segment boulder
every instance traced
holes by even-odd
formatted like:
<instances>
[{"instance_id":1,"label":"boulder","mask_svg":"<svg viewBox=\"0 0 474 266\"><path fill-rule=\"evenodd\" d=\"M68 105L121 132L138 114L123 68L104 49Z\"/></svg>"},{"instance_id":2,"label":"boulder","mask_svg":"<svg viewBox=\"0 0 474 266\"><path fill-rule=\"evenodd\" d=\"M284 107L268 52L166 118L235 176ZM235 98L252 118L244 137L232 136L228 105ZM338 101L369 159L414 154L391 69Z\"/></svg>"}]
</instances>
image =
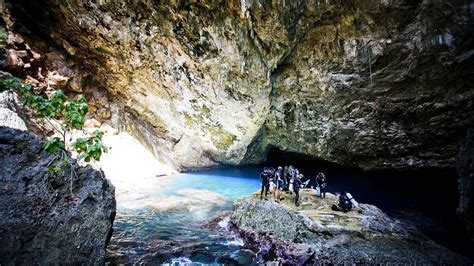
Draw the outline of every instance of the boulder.
<instances>
[{"instance_id":1,"label":"boulder","mask_svg":"<svg viewBox=\"0 0 474 266\"><path fill-rule=\"evenodd\" d=\"M375 264L384 263L407 264L417 263L424 264L467 264L472 262L468 259L452 252L429 239L413 226L391 218L375 206L367 204L360 204L358 208L346 213L331 211L331 205L337 200L334 195L327 193L327 197L323 200L316 198L314 190L304 188L301 192L301 207L294 207L294 196L289 196L279 203L272 200L260 200L258 193L237 202L230 220L245 241L245 247L257 252L258 256L265 261L278 261L284 264L317 264L321 263L342 264L366 263Z\"/></svg>"},{"instance_id":2,"label":"boulder","mask_svg":"<svg viewBox=\"0 0 474 266\"><path fill-rule=\"evenodd\" d=\"M69 165L61 166L60 160L44 151L42 147L43 141L39 138L25 131L0 126L0 265L14 265L37 264L41 265L74 264L100 265L105 263L106 248L112 232L112 224L115 216L116 204L114 196L114 188L101 172L94 169L90 166L79 166L75 160L69 158Z\"/></svg>"}]
</instances>

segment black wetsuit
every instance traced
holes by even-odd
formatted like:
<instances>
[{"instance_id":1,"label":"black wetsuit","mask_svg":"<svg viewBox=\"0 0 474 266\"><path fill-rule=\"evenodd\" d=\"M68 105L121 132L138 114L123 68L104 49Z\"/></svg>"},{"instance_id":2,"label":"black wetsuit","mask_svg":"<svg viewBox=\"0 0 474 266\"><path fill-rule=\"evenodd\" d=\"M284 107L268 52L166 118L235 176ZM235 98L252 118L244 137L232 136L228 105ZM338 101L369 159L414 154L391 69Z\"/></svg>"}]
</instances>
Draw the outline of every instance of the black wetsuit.
<instances>
[{"instance_id":1,"label":"black wetsuit","mask_svg":"<svg viewBox=\"0 0 474 266\"><path fill-rule=\"evenodd\" d=\"M286 184L283 172L283 170L279 170L275 173L275 177L277 189L284 190L282 189L286 189Z\"/></svg>"},{"instance_id":2,"label":"black wetsuit","mask_svg":"<svg viewBox=\"0 0 474 266\"><path fill-rule=\"evenodd\" d=\"M288 191L289 189L290 179L291 179L289 171L287 170L288 171L284 171L284 179L286 184L285 191Z\"/></svg>"},{"instance_id":3,"label":"black wetsuit","mask_svg":"<svg viewBox=\"0 0 474 266\"><path fill-rule=\"evenodd\" d=\"M261 199L263 195L264 190L265 192L265 196L266 198L269 190L270 179L271 175L269 172L265 171L264 171L260 173L261 187Z\"/></svg>"},{"instance_id":4,"label":"black wetsuit","mask_svg":"<svg viewBox=\"0 0 474 266\"><path fill-rule=\"evenodd\" d=\"M293 187L295 194L295 205L298 206L299 206L299 190L302 185L302 183L300 179L296 177L296 179L295 177L293 183Z\"/></svg>"},{"instance_id":5,"label":"black wetsuit","mask_svg":"<svg viewBox=\"0 0 474 266\"><path fill-rule=\"evenodd\" d=\"M333 205L332 208L333 210L338 211L342 211L347 212L351 210L352 208L352 204L350 200L348 199L346 195L342 194L339 196L339 200L338 205Z\"/></svg>"},{"instance_id":6,"label":"black wetsuit","mask_svg":"<svg viewBox=\"0 0 474 266\"><path fill-rule=\"evenodd\" d=\"M316 177L316 182L320 189L320 196L321 198L325 198L327 182L326 181L326 177L322 174L318 174L317 179Z\"/></svg>"}]
</instances>

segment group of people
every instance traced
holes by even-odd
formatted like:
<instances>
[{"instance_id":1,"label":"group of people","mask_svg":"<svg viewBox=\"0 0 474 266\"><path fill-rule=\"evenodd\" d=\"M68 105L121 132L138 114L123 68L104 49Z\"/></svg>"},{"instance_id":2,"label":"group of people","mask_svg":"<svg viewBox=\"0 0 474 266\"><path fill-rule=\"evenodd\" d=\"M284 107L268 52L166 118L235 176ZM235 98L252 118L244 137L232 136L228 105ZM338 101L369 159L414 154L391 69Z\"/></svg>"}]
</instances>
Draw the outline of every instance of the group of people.
<instances>
[{"instance_id":1,"label":"group of people","mask_svg":"<svg viewBox=\"0 0 474 266\"><path fill-rule=\"evenodd\" d=\"M276 170L272 167L264 167L263 171L260 174L261 188L260 199L267 198L268 193L272 193L275 199L282 200L287 192L291 195L295 192L295 204L298 208L300 204L299 199L299 192L301 188L311 187L316 189L316 196L322 198L326 197L327 178L323 172L319 172L315 177L315 182L316 187L310 186L311 178L310 178L303 182L304 175L300 173L298 169L291 165L287 166L279 166ZM339 201L331 207L333 210L344 211L350 211L357 203L349 193L345 192L343 193L335 193Z\"/></svg>"},{"instance_id":2,"label":"group of people","mask_svg":"<svg viewBox=\"0 0 474 266\"><path fill-rule=\"evenodd\" d=\"M273 193L274 198L280 200L282 199L285 193L295 194L295 205L299 207L299 189L309 186L310 178L305 182L303 182L304 175L296 168L291 165L283 167L279 166L276 170L271 167L265 167L260 175L261 185L261 189L260 198L267 197L268 193ZM324 198L326 193L326 177L321 171L316 177L317 190L320 197Z\"/></svg>"}]
</instances>

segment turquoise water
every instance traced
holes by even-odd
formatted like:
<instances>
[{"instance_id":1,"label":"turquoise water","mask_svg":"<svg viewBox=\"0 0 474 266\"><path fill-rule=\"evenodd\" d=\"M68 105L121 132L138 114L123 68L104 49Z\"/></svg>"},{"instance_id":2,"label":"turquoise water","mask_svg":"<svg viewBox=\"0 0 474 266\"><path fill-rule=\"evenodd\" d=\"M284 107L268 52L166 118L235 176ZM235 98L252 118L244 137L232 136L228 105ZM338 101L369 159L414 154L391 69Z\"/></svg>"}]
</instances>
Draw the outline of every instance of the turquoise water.
<instances>
[{"instance_id":1,"label":"turquoise water","mask_svg":"<svg viewBox=\"0 0 474 266\"><path fill-rule=\"evenodd\" d=\"M195 265L206 264L243 264L247 265L257 263L254 254L248 250L243 249L243 242L238 237L228 230L228 218L219 218L209 224L209 220L223 212L232 210L233 202L254 192L259 188L259 168L251 167L245 168L222 169L189 174L181 174L168 177L156 177L163 179L163 186L158 185L155 192L143 194L133 204L119 202L114 225L114 232L108 248L108 262L113 264L126 263L169 264L173 265L183 263Z\"/></svg>"},{"instance_id":2,"label":"turquoise water","mask_svg":"<svg viewBox=\"0 0 474 266\"><path fill-rule=\"evenodd\" d=\"M211 191L218 193L228 198L229 200L234 201L239 198L242 198L256 191L259 187L259 176L261 169L256 167L243 167L241 168L236 168L220 169L205 171L194 173L185 173L174 176L175 183L165 192L172 194L180 189L187 188L199 189Z\"/></svg>"}]
</instances>

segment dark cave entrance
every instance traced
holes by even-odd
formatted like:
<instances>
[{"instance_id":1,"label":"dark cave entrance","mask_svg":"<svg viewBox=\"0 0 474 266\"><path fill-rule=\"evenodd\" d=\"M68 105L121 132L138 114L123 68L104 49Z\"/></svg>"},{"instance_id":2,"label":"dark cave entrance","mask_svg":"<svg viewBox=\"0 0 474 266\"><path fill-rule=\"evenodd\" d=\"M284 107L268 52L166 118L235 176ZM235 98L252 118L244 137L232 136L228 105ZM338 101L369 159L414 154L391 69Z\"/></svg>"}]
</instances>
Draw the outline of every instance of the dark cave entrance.
<instances>
[{"instance_id":1,"label":"dark cave entrance","mask_svg":"<svg viewBox=\"0 0 474 266\"><path fill-rule=\"evenodd\" d=\"M430 168L398 171L394 170L368 172L359 168L347 167L318 158L291 152L282 151L276 148L270 148L264 165L274 167L288 165L292 165L299 169L304 175L304 180L315 177L318 172L323 171L328 179L328 191L333 193L337 191L349 191L359 202L372 204L377 206L391 216L413 224L435 241L461 254L474 258L474 241L469 240L463 226L457 218L456 211L459 200L459 194L457 186L457 172L453 169Z\"/></svg>"}]
</instances>

